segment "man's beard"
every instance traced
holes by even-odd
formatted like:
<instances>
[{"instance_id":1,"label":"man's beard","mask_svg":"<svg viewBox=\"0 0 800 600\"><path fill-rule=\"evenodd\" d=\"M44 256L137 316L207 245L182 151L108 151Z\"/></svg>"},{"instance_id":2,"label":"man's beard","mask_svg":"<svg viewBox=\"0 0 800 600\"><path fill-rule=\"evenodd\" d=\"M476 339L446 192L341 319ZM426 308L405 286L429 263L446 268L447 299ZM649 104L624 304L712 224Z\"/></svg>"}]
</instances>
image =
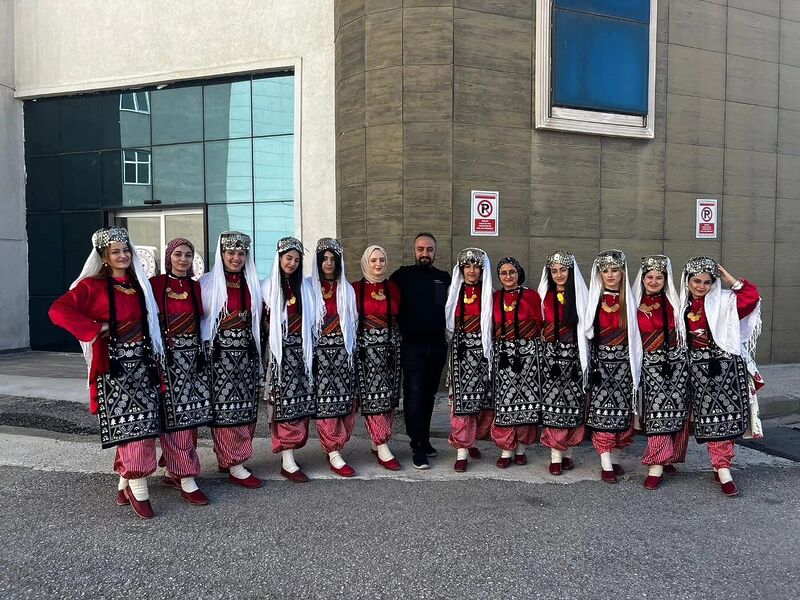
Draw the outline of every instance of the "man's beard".
<instances>
[{"instance_id":1,"label":"man's beard","mask_svg":"<svg viewBox=\"0 0 800 600\"><path fill-rule=\"evenodd\" d=\"M432 258L431 258L427 256L425 256L417 258L417 264L421 266L428 267L432 265Z\"/></svg>"}]
</instances>

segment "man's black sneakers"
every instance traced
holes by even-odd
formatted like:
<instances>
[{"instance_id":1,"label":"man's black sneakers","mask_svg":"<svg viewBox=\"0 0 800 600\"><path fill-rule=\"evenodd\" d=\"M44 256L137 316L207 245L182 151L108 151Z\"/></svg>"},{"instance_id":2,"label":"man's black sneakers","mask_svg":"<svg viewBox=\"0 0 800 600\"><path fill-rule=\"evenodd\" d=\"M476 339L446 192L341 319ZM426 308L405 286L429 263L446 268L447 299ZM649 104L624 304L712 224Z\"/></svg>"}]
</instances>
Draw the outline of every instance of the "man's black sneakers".
<instances>
[{"instance_id":1,"label":"man's black sneakers","mask_svg":"<svg viewBox=\"0 0 800 600\"><path fill-rule=\"evenodd\" d=\"M438 451L429 443L431 442L427 442L424 446L423 449L427 457L435 457L438 455Z\"/></svg>"},{"instance_id":2,"label":"man's black sneakers","mask_svg":"<svg viewBox=\"0 0 800 600\"><path fill-rule=\"evenodd\" d=\"M422 470L429 469L430 467L427 457L424 451L413 451L412 463L414 468Z\"/></svg>"}]
</instances>

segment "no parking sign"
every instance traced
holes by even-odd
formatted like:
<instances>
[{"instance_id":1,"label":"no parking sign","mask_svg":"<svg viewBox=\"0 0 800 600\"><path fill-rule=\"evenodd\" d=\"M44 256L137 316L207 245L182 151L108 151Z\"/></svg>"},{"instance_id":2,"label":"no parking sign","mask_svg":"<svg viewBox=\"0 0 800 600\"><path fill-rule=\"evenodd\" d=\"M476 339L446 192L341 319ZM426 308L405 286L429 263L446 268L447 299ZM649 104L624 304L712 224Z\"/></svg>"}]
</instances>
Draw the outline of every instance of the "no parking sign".
<instances>
[{"instance_id":1,"label":"no parking sign","mask_svg":"<svg viewBox=\"0 0 800 600\"><path fill-rule=\"evenodd\" d=\"M495 191L477 191L473 190L471 193L471 236L499 236L499 192Z\"/></svg>"},{"instance_id":2,"label":"no parking sign","mask_svg":"<svg viewBox=\"0 0 800 600\"><path fill-rule=\"evenodd\" d=\"M713 239L718 237L718 203L716 199L697 199L696 220L696 239Z\"/></svg>"}]
</instances>

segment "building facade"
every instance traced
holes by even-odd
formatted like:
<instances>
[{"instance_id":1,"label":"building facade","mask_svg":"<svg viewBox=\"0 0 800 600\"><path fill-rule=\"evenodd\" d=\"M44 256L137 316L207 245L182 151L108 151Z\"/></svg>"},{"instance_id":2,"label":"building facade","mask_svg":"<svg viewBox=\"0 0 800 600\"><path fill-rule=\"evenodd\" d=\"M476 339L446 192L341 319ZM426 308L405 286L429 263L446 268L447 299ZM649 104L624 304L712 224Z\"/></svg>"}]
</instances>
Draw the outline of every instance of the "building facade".
<instances>
[{"instance_id":1,"label":"building facade","mask_svg":"<svg viewBox=\"0 0 800 600\"><path fill-rule=\"evenodd\" d=\"M585 271L599 249L622 248L629 257L632 276L642 254L668 253L677 269L691 255L706 254L759 285L764 302L759 358L763 362L800 362L800 319L792 305L800 285L800 5L792 0L342 0L108 3L100 0L0 0L0 99L1 189L0 245L10 259L0 267L0 298L9 313L0 326L0 348L68 348L72 342L47 322L46 308L79 271L93 229L114 222L128 225L138 243L158 250L173 231L192 236L211 255L217 233L228 226L253 233L260 276L266 276L276 236L293 233L310 246L321 235L338 235L344 240L351 275L366 244L384 244L394 265L411 259L411 242L417 231L433 231L439 240L438 266L446 269L460 247L480 245L493 257L518 256L534 286L546 254L559 245L574 251ZM471 236L472 190L499 192L498 237ZM696 239L697 199L717 200L717 232L712 239Z\"/></svg>"}]
</instances>

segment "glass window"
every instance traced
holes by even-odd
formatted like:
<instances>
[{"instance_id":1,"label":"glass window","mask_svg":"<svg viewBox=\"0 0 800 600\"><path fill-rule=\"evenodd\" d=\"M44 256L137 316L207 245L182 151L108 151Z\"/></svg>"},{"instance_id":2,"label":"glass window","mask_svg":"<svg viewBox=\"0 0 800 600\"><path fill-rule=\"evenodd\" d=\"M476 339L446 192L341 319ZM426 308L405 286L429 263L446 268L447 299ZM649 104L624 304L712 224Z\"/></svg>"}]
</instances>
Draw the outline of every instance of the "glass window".
<instances>
[{"instance_id":1,"label":"glass window","mask_svg":"<svg viewBox=\"0 0 800 600\"><path fill-rule=\"evenodd\" d=\"M648 110L649 20L649 0L608 3L584 0L555 0L552 70L553 78L553 105L574 108L625 114L646 115Z\"/></svg>"},{"instance_id":2,"label":"glass window","mask_svg":"<svg viewBox=\"0 0 800 600\"><path fill-rule=\"evenodd\" d=\"M293 201L293 135L258 138L253 140L254 148L253 156L255 179L255 201Z\"/></svg>"},{"instance_id":3,"label":"glass window","mask_svg":"<svg viewBox=\"0 0 800 600\"><path fill-rule=\"evenodd\" d=\"M203 150L202 143L165 146L154 146L152 150L153 196L164 204L185 203L204 203Z\"/></svg>"},{"instance_id":4,"label":"glass window","mask_svg":"<svg viewBox=\"0 0 800 600\"><path fill-rule=\"evenodd\" d=\"M63 272L63 241L61 219L61 214L35 214L27 216L28 239L32 241L28 246L29 291L31 296L58 296L64 293L63 283L59 273ZM57 277L50 276L54 273L59 274Z\"/></svg>"},{"instance_id":5,"label":"glass window","mask_svg":"<svg viewBox=\"0 0 800 600\"><path fill-rule=\"evenodd\" d=\"M47 156L45 157L31 157L26 160L26 204L28 211L56 211L60 209L59 156Z\"/></svg>"},{"instance_id":6,"label":"glass window","mask_svg":"<svg viewBox=\"0 0 800 600\"><path fill-rule=\"evenodd\" d=\"M150 98L151 110L153 144L167 144L202 140L203 134L202 99L202 87L198 86L167 89L153 91Z\"/></svg>"},{"instance_id":7,"label":"glass window","mask_svg":"<svg viewBox=\"0 0 800 600\"><path fill-rule=\"evenodd\" d=\"M137 112L149 114L150 112L149 97L148 92L126 92L120 94L120 110Z\"/></svg>"},{"instance_id":8,"label":"glass window","mask_svg":"<svg viewBox=\"0 0 800 600\"><path fill-rule=\"evenodd\" d=\"M209 243L208 270L212 269L216 252L216 246L220 233L227 230L235 230L253 236L253 203L246 204L221 204L208 206L208 237Z\"/></svg>"},{"instance_id":9,"label":"glass window","mask_svg":"<svg viewBox=\"0 0 800 600\"><path fill-rule=\"evenodd\" d=\"M130 185L150 185L151 179L151 152L144 150L127 150L122 150L123 162L123 184Z\"/></svg>"},{"instance_id":10,"label":"glass window","mask_svg":"<svg viewBox=\"0 0 800 600\"><path fill-rule=\"evenodd\" d=\"M118 102L116 95L104 94L94 94L62 98L60 102L61 110L60 120L61 146L61 152L75 152L113 148L118 148L120 143L119 118Z\"/></svg>"},{"instance_id":11,"label":"glass window","mask_svg":"<svg viewBox=\"0 0 800 600\"><path fill-rule=\"evenodd\" d=\"M56 99L38 99L24 102L24 143L26 156L56 153L60 151L60 139L59 135L60 125L60 101Z\"/></svg>"},{"instance_id":12,"label":"glass window","mask_svg":"<svg viewBox=\"0 0 800 600\"><path fill-rule=\"evenodd\" d=\"M280 238L295 234L294 215L294 202L270 202L255 204L255 238L254 242L255 252L254 256L258 270L262 277L267 276L271 271L277 242Z\"/></svg>"},{"instance_id":13,"label":"glass window","mask_svg":"<svg viewBox=\"0 0 800 600\"><path fill-rule=\"evenodd\" d=\"M63 209L68 210L95 208L99 208L100 204L102 173L102 164L100 152L89 153L67 154L61 156L60 173L60 194Z\"/></svg>"},{"instance_id":14,"label":"glass window","mask_svg":"<svg viewBox=\"0 0 800 600\"><path fill-rule=\"evenodd\" d=\"M252 162L252 148L250 139L239 140L207 142L205 160L206 190L206 199L208 203L233 202L251 202L253 197Z\"/></svg>"},{"instance_id":15,"label":"glass window","mask_svg":"<svg viewBox=\"0 0 800 600\"><path fill-rule=\"evenodd\" d=\"M66 290L82 270L84 263L92 248L91 241L91 235L98 229L104 225L103 216L99 210L90 212L75 212L62 214L63 236L64 269L63 274L62 289Z\"/></svg>"},{"instance_id":16,"label":"glass window","mask_svg":"<svg viewBox=\"0 0 800 600\"><path fill-rule=\"evenodd\" d=\"M284 74L253 79L252 85L253 105L253 136L290 134L294 132L294 76Z\"/></svg>"},{"instance_id":17,"label":"glass window","mask_svg":"<svg viewBox=\"0 0 800 600\"><path fill-rule=\"evenodd\" d=\"M656 0L536 0L536 53L534 101L535 127L612 136L653 139L655 132Z\"/></svg>"},{"instance_id":18,"label":"glass window","mask_svg":"<svg viewBox=\"0 0 800 600\"><path fill-rule=\"evenodd\" d=\"M249 80L236 82L204 86L204 111L205 139L225 139L247 137L251 137L251 89Z\"/></svg>"}]
</instances>

